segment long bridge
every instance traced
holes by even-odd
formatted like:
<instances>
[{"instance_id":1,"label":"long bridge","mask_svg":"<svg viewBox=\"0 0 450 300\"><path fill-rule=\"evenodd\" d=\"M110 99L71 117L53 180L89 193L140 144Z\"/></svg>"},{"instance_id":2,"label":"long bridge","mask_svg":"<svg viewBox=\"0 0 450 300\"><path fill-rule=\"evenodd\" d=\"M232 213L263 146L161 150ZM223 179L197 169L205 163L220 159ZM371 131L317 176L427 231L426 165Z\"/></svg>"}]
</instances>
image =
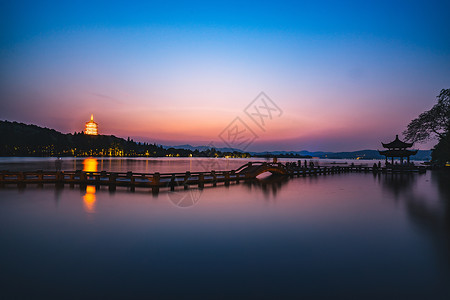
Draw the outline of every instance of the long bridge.
<instances>
[{"instance_id":1,"label":"long bridge","mask_svg":"<svg viewBox=\"0 0 450 300\"><path fill-rule=\"evenodd\" d=\"M301 166L301 163L286 163L286 164L275 162L249 162L235 170L227 171L190 172L180 173L158 173L109 172L103 171L92 172L79 170L75 171L46 171L20 172L0 171L0 186L11 184L23 185L30 184L57 184L61 185L68 184L73 187L76 184L82 186L90 185L101 186L108 186L110 190L115 190L117 186L130 187L133 191L136 187L145 188L150 188L152 192L158 193L161 188L168 188L173 190L178 186L187 189L192 185L196 185L200 188L203 188L205 184L211 184L215 187L219 182L228 185L232 182L248 181L254 179L259 175L268 172L276 175L293 177L325 175L330 174L356 172L362 172L367 173L372 172L395 173L394 169L352 165L344 166L333 166L329 167L323 166ZM425 172L425 168L417 168L408 172L417 172L421 173Z\"/></svg>"}]
</instances>

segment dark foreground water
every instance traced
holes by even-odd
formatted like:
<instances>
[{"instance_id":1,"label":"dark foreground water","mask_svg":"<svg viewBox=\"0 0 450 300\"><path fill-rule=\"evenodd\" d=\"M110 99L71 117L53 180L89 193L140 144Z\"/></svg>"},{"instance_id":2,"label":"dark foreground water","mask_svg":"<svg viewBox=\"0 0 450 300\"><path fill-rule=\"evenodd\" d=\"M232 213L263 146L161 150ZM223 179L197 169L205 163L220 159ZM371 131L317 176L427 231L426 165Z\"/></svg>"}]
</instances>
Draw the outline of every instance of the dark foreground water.
<instances>
[{"instance_id":1,"label":"dark foreground water","mask_svg":"<svg viewBox=\"0 0 450 300\"><path fill-rule=\"evenodd\" d=\"M138 189L133 193L124 188L112 193L105 187L69 188L57 189L53 186L18 188L14 186L0 188L0 298L104 298L225 298L279 298L380 299L450 299L450 174L435 171L422 175L402 175L344 174L299 178L273 182L261 181L205 188L162 192L155 196L147 190ZM162 169L181 168L173 161L160 163Z\"/></svg>"}]
</instances>

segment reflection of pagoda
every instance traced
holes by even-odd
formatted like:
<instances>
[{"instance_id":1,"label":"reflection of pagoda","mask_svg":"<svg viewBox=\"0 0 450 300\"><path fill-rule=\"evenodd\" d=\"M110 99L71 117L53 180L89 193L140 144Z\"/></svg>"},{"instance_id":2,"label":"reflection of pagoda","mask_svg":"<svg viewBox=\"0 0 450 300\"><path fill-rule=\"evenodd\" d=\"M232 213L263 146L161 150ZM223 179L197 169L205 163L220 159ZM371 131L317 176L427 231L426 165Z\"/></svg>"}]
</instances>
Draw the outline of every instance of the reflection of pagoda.
<instances>
[{"instance_id":1,"label":"reflection of pagoda","mask_svg":"<svg viewBox=\"0 0 450 300\"><path fill-rule=\"evenodd\" d=\"M388 163L388 158L389 156L392 160L392 164L394 164L394 158L396 157L400 158L401 162L401 164L403 164L403 160L406 156L408 164L409 164L410 160L410 156L416 154L418 150L408 150L405 148L409 148L413 146L413 143L407 143L400 140L399 139L397 134L395 140L391 142L386 144L382 143L383 147L389 149L387 150L379 151L380 155L384 155L386 158L386 166Z\"/></svg>"},{"instance_id":2,"label":"reflection of pagoda","mask_svg":"<svg viewBox=\"0 0 450 300\"><path fill-rule=\"evenodd\" d=\"M93 121L93 115L91 115L91 120L85 124L85 131L84 133L88 135L98 135L98 125L97 123Z\"/></svg>"}]
</instances>

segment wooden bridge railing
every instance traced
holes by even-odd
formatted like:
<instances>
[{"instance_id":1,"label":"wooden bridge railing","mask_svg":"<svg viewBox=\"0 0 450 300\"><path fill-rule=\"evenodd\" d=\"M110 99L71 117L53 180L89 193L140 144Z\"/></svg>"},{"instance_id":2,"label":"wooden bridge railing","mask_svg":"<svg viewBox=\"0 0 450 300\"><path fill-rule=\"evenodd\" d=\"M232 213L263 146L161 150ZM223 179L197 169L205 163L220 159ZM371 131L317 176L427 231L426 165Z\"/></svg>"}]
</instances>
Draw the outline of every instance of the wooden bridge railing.
<instances>
[{"instance_id":1,"label":"wooden bridge railing","mask_svg":"<svg viewBox=\"0 0 450 300\"><path fill-rule=\"evenodd\" d=\"M197 185L200 189L206 184L211 184L214 186L221 182L228 186L232 182L238 183L242 180L249 180L254 178L263 171L269 171L273 173L288 175L292 177L297 176L311 176L351 172L395 172L397 171L384 168L380 169L366 166L358 166L306 167L293 164L272 163L264 162L250 162L235 170L227 171L192 172L188 171L183 173L158 173L108 172L104 171L92 172L85 172L80 170L74 171L65 171L61 172L49 171L19 172L0 171L0 185L9 184L25 184L32 183L43 184L48 183L78 185L94 185L98 186L103 185L109 186L110 189L114 189L118 186L127 186L133 189L136 187L146 187L151 188L153 192L158 192L160 187L167 187L173 190L178 186L182 186L187 189L189 185ZM417 169L416 172L424 172L426 169Z\"/></svg>"}]
</instances>

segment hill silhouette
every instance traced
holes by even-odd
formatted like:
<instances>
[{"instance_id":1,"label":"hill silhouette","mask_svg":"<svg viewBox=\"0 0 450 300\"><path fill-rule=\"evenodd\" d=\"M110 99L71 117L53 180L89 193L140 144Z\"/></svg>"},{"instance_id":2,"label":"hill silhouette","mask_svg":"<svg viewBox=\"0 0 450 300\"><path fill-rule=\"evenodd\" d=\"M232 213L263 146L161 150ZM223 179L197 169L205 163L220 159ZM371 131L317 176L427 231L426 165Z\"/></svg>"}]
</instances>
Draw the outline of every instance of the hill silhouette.
<instances>
[{"instance_id":1,"label":"hill silhouette","mask_svg":"<svg viewBox=\"0 0 450 300\"><path fill-rule=\"evenodd\" d=\"M233 152L225 152L217 151L213 148L202 151L196 150L168 148L154 144L135 142L129 138L127 140L111 135L98 135L96 136L86 135L82 132L71 134L64 134L53 129L39 127L39 126L7 121L0 121L0 156L147 156L152 157L175 156L186 157L190 156L199 157L220 157L224 156L237 157L249 157L249 153Z\"/></svg>"}]
</instances>

